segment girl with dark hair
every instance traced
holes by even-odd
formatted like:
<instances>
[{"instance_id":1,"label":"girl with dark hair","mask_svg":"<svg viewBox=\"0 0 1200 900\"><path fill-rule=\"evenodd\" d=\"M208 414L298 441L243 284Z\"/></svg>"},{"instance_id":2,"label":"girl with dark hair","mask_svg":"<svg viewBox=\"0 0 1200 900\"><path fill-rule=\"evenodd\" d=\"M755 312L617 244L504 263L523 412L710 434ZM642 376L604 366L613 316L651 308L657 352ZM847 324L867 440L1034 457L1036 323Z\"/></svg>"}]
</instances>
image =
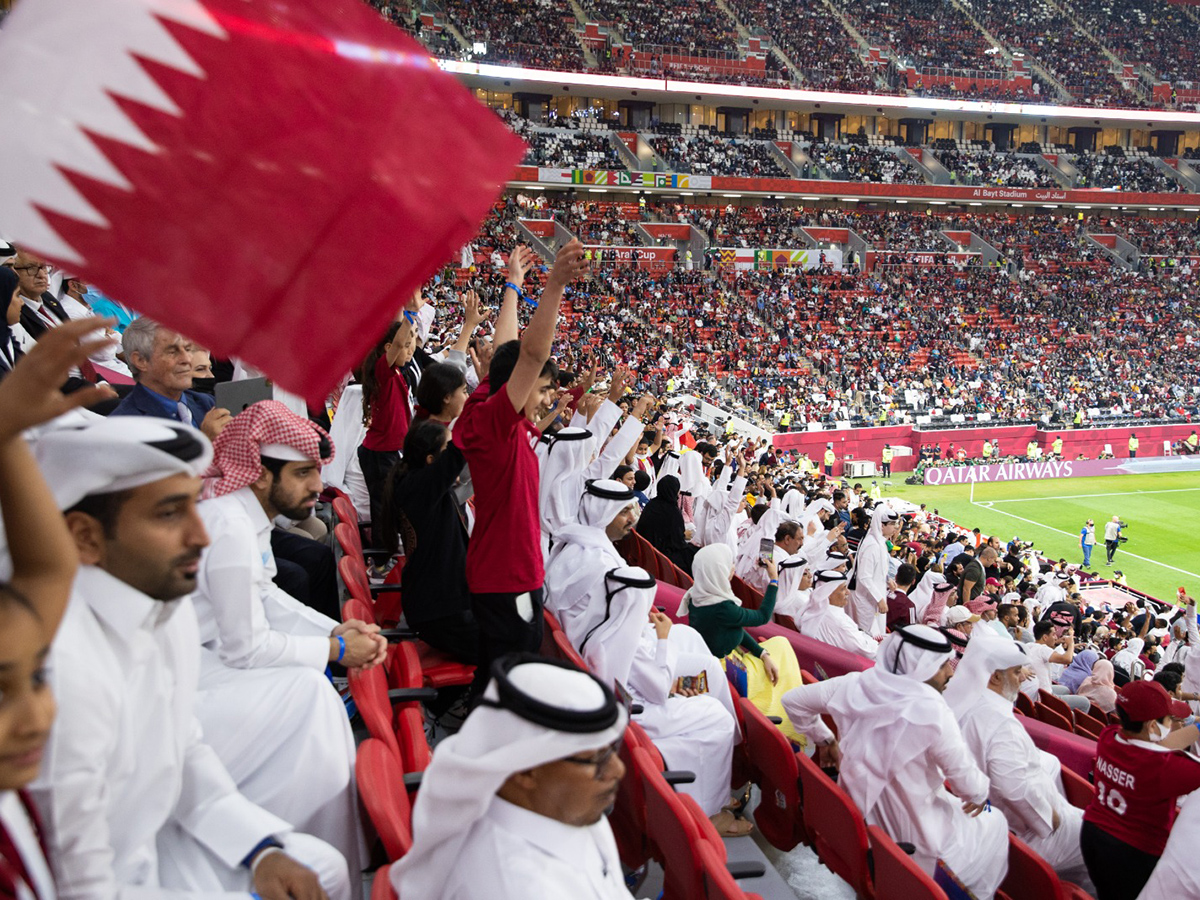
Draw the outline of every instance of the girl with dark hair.
<instances>
[{"instance_id":1,"label":"girl with dark hair","mask_svg":"<svg viewBox=\"0 0 1200 900\"><path fill-rule=\"evenodd\" d=\"M403 459L390 471L385 488L382 527L384 545L394 553L401 545L406 556L401 578L405 622L426 642L466 663L475 663L478 655L478 629L472 613L465 571L468 538L465 512L454 491L465 464L463 454L451 441L447 426L430 418L416 422L405 436Z\"/></svg>"},{"instance_id":2,"label":"girl with dark hair","mask_svg":"<svg viewBox=\"0 0 1200 900\"><path fill-rule=\"evenodd\" d=\"M431 365L423 370L416 394L417 406L415 418L437 421L449 426L461 414L469 395L465 372L457 366L444 362Z\"/></svg>"},{"instance_id":3,"label":"girl with dark hair","mask_svg":"<svg viewBox=\"0 0 1200 900\"><path fill-rule=\"evenodd\" d=\"M0 896L47 900L57 895L36 813L25 789L37 776L55 715L55 702L47 680L46 657L65 610L78 564L77 549L57 504L21 434L25 430L95 399L97 388L86 388L66 397L59 390L71 366L77 366L102 345L85 339L104 319L73 320L47 332L0 387L0 503L12 566L11 579L0 587ZM13 293L1 277L5 300Z\"/></svg>"},{"instance_id":4,"label":"girl with dark hair","mask_svg":"<svg viewBox=\"0 0 1200 900\"><path fill-rule=\"evenodd\" d=\"M411 391L402 371L412 358L415 346L415 332L411 323L405 318L391 324L383 337L366 357L356 376L362 385L363 423L368 429L357 454L370 500L372 525L376 530L382 520L382 503L385 478L397 461L412 419Z\"/></svg>"}]
</instances>

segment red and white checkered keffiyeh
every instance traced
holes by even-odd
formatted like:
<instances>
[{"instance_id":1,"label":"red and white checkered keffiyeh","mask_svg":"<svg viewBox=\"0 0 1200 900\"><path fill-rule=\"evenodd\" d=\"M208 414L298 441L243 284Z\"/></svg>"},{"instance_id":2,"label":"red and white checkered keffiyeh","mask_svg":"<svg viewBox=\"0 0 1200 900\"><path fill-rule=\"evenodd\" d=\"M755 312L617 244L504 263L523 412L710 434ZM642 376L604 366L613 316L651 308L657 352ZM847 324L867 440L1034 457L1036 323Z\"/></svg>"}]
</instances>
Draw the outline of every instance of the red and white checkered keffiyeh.
<instances>
[{"instance_id":1,"label":"red and white checkered keffiyeh","mask_svg":"<svg viewBox=\"0 0 1200 900\"><path fill-rule=\"evenodd\" d=\"M294 449L300 456L327 465L335 456L333 445L325 430L309 420L299 416L279 401L263 400L250 406L231 420L214 442L213 463L205 473L202 499L208 499L228 494L254 483L262 472L261 459L263 446L281 445ZM328 441L329 456L320 456L320 444L322 437Z\"/></svg>"}]
</instances>

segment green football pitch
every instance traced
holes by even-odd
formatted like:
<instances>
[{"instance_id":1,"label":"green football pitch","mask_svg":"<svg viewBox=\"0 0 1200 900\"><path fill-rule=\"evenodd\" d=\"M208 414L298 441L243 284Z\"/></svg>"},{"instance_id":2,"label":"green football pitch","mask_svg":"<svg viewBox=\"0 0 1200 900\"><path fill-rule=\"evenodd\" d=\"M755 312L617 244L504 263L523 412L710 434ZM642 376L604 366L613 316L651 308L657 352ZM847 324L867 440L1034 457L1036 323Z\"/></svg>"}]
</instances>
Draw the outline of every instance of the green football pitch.
<instances>
[{"instance_id":1,"label":"green football pitch","mask_svg":"<svg viewBox=\"0 0 1200 900\"><path fill-rule=\"evenodd\" d=\"M1128 585L1171 603L1180 585L1194 596L1200 596L1200 474L1193 472L937 486L905 485L898 476L884 496L894 496L938 510L941 514L967 529L978 527L986 534L997 534L1005 543L1015 535L1032 542L1050 558L1065 558L1070 563L1082 563L1079 532L1087 518L1095 519L1098 543L1092 555L1091 569L1105 575L1114 570L1105 566L1104 524L1117 514L1129 526L1121 532L1129 539L1116 553L1114 568L1124 571Z\"/></svg>"}]
</instances>

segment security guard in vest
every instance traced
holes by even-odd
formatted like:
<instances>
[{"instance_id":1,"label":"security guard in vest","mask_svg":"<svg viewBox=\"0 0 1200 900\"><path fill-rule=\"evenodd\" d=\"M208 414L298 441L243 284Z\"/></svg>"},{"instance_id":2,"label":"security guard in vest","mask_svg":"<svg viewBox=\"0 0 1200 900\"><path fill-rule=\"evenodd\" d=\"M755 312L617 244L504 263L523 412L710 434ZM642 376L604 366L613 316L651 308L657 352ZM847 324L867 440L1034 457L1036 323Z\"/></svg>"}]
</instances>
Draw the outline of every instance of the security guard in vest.
<instances>
[{"instance_id":1,"label":"security guard in vest","mask_svg":"<svg viewBox=\"0 0 1200 900\"><path fill-rule=\"evenodd\" d=\"M885 444L881 452L881 463L882 473L885 478L891 478L891 465L894 453L889 444Z\"/></svg>"},{"instance_id":2,"label":"security guard in vest","mask_svg":"<svg viewBox=\"0 0 1200 900\"><path fill-rule=\"evenodd\" d=\"M1056 436L1052 444L1052 456L1061 460L1062 455L1063 441L1061 436Z\"/></svg>"},{"instance_id":3,"label":"security guard in vest","mask_svg":"<svg viewBox=\"0 0 1200 900\"><path fill-rule=\"evenodd\" d=\"M823 460L824 464L824 469L825 475L831 477L833 474L833 468L836 458L833 448L832 443L828 443L825 451Z\"/></svg>"},{"instance_id":4,"label":"security guard in vest","mask_svg":"<svg viewBox=\"0 0 1200 900\"><path fill-rule=\"evenodd\" d=\"M1139 441L1135 433L1132 432L1128 442L1129 458L1133 459L1137 457L1137 453L1139 446Z\"/></svg>"}]
</instances>

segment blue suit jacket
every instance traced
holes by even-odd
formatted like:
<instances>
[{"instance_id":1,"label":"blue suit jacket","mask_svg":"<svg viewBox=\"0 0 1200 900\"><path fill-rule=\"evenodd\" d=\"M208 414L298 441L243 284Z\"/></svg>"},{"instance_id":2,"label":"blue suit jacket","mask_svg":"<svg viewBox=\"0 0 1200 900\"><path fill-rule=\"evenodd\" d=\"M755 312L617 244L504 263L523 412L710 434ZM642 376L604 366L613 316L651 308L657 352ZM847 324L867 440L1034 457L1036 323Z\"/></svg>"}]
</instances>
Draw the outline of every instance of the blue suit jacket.
<instances>
[{"instance_id":1,"label":"blue suit jacket","mask_svg":"<svg viewBox=\"0 0 1200 900\"><path fill-rule=\"evenodd\" d=\"M182 421L175 402L139 384L135 386L110 415L150 416ZM205 416L215 405L215 397L202 393L189 390L183 392L181 400L191 412L193 418L192 425L198 429Z\"/></svg>"}]
</instances>

